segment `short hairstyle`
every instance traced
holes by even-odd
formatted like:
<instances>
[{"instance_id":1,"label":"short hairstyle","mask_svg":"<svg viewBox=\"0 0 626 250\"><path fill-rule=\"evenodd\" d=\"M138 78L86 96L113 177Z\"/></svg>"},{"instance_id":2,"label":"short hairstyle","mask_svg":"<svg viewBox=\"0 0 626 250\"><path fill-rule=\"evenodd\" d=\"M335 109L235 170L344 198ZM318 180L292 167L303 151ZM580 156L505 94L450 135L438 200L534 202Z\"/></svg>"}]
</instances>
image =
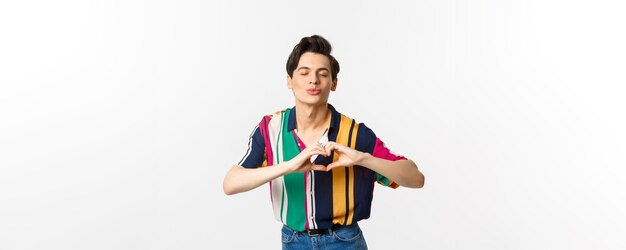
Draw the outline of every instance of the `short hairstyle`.
<instances>
[{"instance_id":1,"label":"short hairstyle","mask_svg":"<svg viewBox=\"0 0 626 250\"><path fill-rule=\"evenodd\" d=\"M286 65L286 69L289 77L293 77L293 71L297 68L300 58L303 54L307 52L311 52L321 54L326 56L330 59L332 80L336 80L340 69L338 61L330 54L332 50L331 44L324 38L318 35L313 35L309 37L303 37L300 41L294 48L288 58Z\"/></svg>"}]
</instances>

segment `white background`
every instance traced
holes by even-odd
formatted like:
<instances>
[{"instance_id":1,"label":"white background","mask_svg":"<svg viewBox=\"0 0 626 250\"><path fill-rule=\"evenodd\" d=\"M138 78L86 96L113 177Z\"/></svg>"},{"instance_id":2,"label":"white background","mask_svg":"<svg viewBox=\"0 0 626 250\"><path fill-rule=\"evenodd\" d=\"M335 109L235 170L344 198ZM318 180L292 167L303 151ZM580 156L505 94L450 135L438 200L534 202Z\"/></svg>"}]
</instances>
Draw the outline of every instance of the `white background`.
<instances>
[{"instance_id":1,"label":"white background","mask_svg":"<svg viewBox=\"0 0 626 250\"><path fill-rule=\"evenodd\" d=\"M285 64L288 54L301 37L319 33L331 42L341 66L338 89L329 99L338 110L370 126L392 150L413 159L427 177L424 189L376 187L372 218L361 223L370 249L625 249L626 155L625 79L626 59L625 4L621 1L405 1L378 3L327 1L292 2L229 1L3 1L0 6L0 250L25 249L217 249L280 249L280 223L274 222L267 185L233 197L222 194L222 176L245 152L249 133L265 114L294 105L292 93L286 88Z\"/></svg>"}]
</instances>

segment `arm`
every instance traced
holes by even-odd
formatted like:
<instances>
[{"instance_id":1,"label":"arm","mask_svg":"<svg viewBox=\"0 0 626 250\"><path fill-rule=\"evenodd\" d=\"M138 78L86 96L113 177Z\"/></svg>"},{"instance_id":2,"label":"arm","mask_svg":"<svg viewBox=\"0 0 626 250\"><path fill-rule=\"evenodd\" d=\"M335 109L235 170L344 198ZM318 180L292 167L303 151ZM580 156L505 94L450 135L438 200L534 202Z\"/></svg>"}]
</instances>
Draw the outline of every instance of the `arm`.
<instances>
[{"instance_id":1,"label":"arm","mask_svg":"<svg viewBox=\"0 0 626 250\"><path fill-rule=\"evenodd\" d=\"M233 165L226 175L223 182L223 190L226 195L230 195L251 190L276 178L284 175L288 173L288 168L285 162L280 164L269 167L262 167L251 169L245 168L239 165Z\"/></svg>"},{"instance_id":2,"label":"arm","mask_svg":"<svg viewBox=\"0 0 626 250\"><path fill-rule=\"evenodd\" d=\"M302 172L312 170L326 170L325 166L321 165L311 164L310 157L317 154L327 156L326 152L321 144L317 144L306 148L291 160L273 166L253 168L248 169L238 165L234 165L227 173L223 182L223 189L225 194L230 195L248 191L260 186L278 177L294 172Z\"/></svg>"},{"instance_id":3,"label":"arm","mask_svg":"<svg viewBox=\"0 0 626 250\"><path fill-rule=\"evenodd\" d=\"M339 155L338 160L328 165L327 170L340 166L346 166L359 165L370 169L394 181L399 185L412 188L419 188L423 187L425 181L425 177L418 169L415 163L410 160L401 160L395 161L387 160L375 157L368 153L361 152L337 143L335 142L329 142L326 146L327 152L336 151Z\"/></svg>"},{"instance_id":4,"label":"arm","mask_svg":"<svg viewBox=\"0 0 626 250\"><path fill-rule=\"evenodd\" d=\"M422 188L424 185L425 179L424 175L420 172L415 163L411 160L405 160L391 161L375 157L368 153L360 153L364 155L356 165L360 165L370 169L394 181L399 185L412 188Z\"/></svg>"}]
</instances>

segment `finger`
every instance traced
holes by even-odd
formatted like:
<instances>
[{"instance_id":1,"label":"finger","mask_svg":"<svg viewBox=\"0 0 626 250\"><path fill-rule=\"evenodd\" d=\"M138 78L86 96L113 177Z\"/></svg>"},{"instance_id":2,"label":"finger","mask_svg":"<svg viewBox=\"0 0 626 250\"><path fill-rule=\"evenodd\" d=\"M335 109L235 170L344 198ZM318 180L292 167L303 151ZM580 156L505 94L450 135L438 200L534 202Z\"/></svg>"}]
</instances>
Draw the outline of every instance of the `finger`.
<instances>
[{"instance_id":1,"label":"finger","mask_svg":"<svg viewBox=\"0 0 626 250\"><path fill-rule=\"evenodd\" d=\"M310 149L314 152L312 155L316 155L314 154L320 155L327 156L329 155L329 151L326 150L324 146L320 144L316 144L315 146L311 146L314 148Z\"/></svg>"},{"instance_id":2,"label":"finger","mask_svg":"<svg viewBox=\"0 0 626 250\"><path fill-rule=\"evenodd\" d=\"M308 150L309 151L305 153L308 154L310 156L318 154L322 154L326 152L325 151L323 148L319 147L312 147L312 148Z\"/></svg>"},{"instance_id":3,"label":"finger","mask_svg":"<svg viewBox=\"0 0 626 250\"><path fill-rule=\"evenodd\" d=\"M328 156L330 155L331 151L327 149L327 147L326 146L322 146L321 150L322 150L323 153L322 154L327 157Z\"/></svg>"},{"instance_id":4,"label":"finger","mask_svg":"<svg viewBox=\"0 0 626 250\"><path fill-rule=\"evenodd\" d=\"M327 153L329 155L333 152L334 148L338 145L340 145L335 142L331 142L327 143L324 147L324 149Z\"/></svg>"},{"instance_id":5,"label":"finger","mask_svg":"<svg viewBox=\"0 0 626 250\"><path fill-rule=\"evenodd\" d=\"M323 155L326 155L326 147L320 143L318 143L317 146L319 148L320 152L322 152Z\"/></svg>"},{"instance_id":6,"label":"finger","mask_svg":"<svg viewBox=\"0 0 626 250\"><path fill-rule=\"evenodd\" d=\"M317 152L317 154L327 156L327 151L323 148L321 148L315 152Z\"/></svg>"},{"instance_id":7,"label":"finger","mask_svg":"<svg viewBox=\"0 0 626 250\"><path fill-rule=\"evenodd\" d=\"M322 171L326 171L327 169L327 167L323 165L313 164L311 166L311 170Z\"/></svg>"},{"instance_id":8,"label":"finger","mask_svg":"<svg viewBox=\"0 0 626 250\"><path fill-rule=\"evenodd\" d=\"M345 145L335 142L330 143L326 144L326 146L334 147L335 148L344 146Z\"/></svg>"},{"instance_id":9,"label":"finger","mask_svg":"<svg viewBox=\"0 0 626 250\"><path fill-rule=\"evenodd\" d=\"M326 166L326 171L329 171L338 166L339 166L338 162L334 162Z\"/></svg>"},{"instance_id":10,"label":"finger","mask_svg":"<svg viewBox=\"0 0 626 250\"><path fill-rule=\"evenodd\" d=\"M338 144L332 144L334 145L329 145L326 147L326 151L331 152L336 150L337 151L342 152L342 151L339 146Z\"/></svg>"},{"instance_id":11,"label":"finger","mask_svg":"<svg viewBox=\"0 0 626 250\"><path fill-rule=\"evenodd\" d=\"M322 144L318 143L311 145L312 150L323 150L324 148L324 146Z\"/></svg>"}]
</instances>

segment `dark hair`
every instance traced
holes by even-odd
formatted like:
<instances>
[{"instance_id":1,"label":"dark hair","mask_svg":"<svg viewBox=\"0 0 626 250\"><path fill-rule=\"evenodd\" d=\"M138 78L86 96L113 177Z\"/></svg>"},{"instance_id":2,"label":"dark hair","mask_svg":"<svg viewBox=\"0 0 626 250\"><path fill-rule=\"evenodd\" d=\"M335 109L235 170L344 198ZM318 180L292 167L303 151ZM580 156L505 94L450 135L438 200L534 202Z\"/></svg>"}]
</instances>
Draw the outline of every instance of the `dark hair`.
<instances>
[{"instance_id":1,"label":"dark hair","mask_svg":"<svg viewBox=\"0 0 626 250\"><path fill-rule=\"evenodd\" d=\"M332 80L336 80L340 69L338 61L330 54L332 50L331 44L324 38L318 35L313 35L309 37L303 37L300 41L294 48L290 55L289 55L286 67L287 72L290 77L293 77L293 73L297 66L301 56L307 52L311 52L321 54L326 56L330 59Z\"/></svg>"}]
</instances>

